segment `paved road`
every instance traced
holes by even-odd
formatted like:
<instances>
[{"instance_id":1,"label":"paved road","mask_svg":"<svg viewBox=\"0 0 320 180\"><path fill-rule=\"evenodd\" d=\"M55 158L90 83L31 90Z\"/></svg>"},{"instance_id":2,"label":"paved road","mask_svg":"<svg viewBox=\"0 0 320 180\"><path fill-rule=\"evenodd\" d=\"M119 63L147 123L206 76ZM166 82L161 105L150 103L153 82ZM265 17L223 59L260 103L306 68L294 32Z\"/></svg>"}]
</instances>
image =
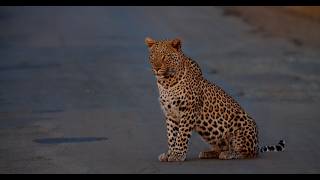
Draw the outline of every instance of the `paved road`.
<instances>
[{"instance_id":1,"label":"paved road","mask_svg":"<svg viewBox=\"0 0 320 180\"><path fill-rule=\"evenodd\" d=\"M320 130L320 115L319 111L320 99L320 54L319 50L297 46L284 38L275 38L253 33L255 29L238 18L225 15L223 8L211 7L0 7L0 173L320 173ZM287 142L287 152L262 154L258 159L234 161L206 160L197 160L198 152L209 147L195 133L192 137L187 161L182 163L159 163L156 157L166 150L166 137L163 116L158 103L156 84L147 60L147 50L143 42L146 35L158 39L180 36L183 40L183 48L186 54L198 61L208 79L215 82L235 97L246 110L255 118L260 129L260 140L262 144L273 144L283 137Z\"/></svg>"}]
</instances>

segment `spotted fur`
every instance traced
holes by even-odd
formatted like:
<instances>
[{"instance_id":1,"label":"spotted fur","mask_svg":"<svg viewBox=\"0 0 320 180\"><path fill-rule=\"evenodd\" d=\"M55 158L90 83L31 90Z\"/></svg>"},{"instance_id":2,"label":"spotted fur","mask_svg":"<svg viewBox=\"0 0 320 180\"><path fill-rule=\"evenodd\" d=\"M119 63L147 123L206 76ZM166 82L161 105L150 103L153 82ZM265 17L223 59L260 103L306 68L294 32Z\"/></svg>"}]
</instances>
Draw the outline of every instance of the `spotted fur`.
<instances>
[{"instance_id":1,"label":"spotted fur","mask_svg":"<svg viewBox=\"0 0 320 180\"><path fill-rule=\"evenodd\" d=\"M285 149L285 142L284 140L280 140L278 144L277 145L267 146L260 147L259 151L261 152L259 153L268 152L273 152L284 151Z\"/></svg>"},{"instance_id":2,"label":"spotted fur","mask_svg":"<svg viewBox=\"0 0 320 180\"><path fill-rule=\"evenodd\" d=\"M188 142L191 136L192 131L196 131L204 140L212 146L212 150L199 153L199 158L239 159L256 157L259 152L263 152L275 150L284 150L284 142L282 141L276 146L267 146L260 148L258 146L258 133L256 123L242 108L234 99L218 86L205 79L198 64L182 52L180 39L157 41L147 37L145 40L150 52L149 59L154 73L156 77L160 96L159 100L166 118L166 122L168 142L168 151L159 156L159 161L185 161L188 148Z\"/></svg>"}]
</instances>

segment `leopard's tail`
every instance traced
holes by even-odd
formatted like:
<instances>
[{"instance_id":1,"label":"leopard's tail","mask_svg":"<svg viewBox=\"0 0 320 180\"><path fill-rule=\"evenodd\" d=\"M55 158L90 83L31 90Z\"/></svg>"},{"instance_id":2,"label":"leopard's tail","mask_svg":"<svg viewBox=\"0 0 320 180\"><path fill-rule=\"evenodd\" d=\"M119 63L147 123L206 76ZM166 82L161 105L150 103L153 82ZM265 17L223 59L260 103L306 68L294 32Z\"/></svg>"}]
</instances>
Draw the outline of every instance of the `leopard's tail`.
<instances>
[{"instance_id":1,"label":"leopard's tail","mask_svg":"<svg viewBox=\"0 0 320 180\"><path fill-rule=\"evenodd\" d=\"M277 145L265 146L260 147L259 150L260 153L269 152L273 152L284 151L285 149L285 142L284 140L280 140L278 144Z\"/></svg>"}]
</instances>

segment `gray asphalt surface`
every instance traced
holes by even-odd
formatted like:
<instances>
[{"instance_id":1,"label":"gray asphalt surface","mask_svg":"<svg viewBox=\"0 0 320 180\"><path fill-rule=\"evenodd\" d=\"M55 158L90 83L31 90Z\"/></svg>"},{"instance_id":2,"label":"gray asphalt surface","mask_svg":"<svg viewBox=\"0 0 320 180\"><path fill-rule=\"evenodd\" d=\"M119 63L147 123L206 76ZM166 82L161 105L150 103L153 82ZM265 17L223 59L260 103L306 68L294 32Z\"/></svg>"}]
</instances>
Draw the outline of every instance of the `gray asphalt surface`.
<instances>
[{"instance_id":1,"label":"gray asphalt surface","mask_svg":"<svg viewBox=\"0 0 320 180\"><path fill-rule=\"evenodd\" d=\"M255 29L238 18L225 15L222 7L0 7L0 169L0 173L320 173L320 167L320 111L320 50L296 45L284 38L274 38L251 32ZM197 61L208 79L218 84L238 100L251 116L255 118L260 130L261 145L277 143L281 139L285 139L287 143L286 152L261 154L258 159L230 161L196 159L199 152L209 147L194 133L191 140L187 161L182 163L159 163L157 156L166 151L166 136L164 120L158 101L158 93L155 80L149 66L147 57L148 51L143 42L146 35L157 39L182 37L184 52Z\"/></svg>"}]
</instances>

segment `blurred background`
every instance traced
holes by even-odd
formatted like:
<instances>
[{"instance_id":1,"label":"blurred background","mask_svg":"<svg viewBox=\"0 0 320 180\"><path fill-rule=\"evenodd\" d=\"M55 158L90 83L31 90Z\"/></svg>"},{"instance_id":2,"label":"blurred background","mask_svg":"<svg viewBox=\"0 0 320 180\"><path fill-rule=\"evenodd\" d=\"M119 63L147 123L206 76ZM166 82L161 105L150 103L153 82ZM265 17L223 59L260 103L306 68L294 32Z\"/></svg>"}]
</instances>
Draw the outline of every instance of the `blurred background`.
<instances>
[{"instance_id":1,"label":"blurred background","mask_svg":"<svg viewBox=\"0 0 320 180\"><path fill-rule=\"evenodd\" d=\"M320 7L243 6L239 7L110 7L44 7L0 7L0 173L320 173L320 155L319 151L320 123ZM259 128L261 145L277 143L281 139L285 139L287 143L286 152L261 154L257 159L235 161L203 160L197 159L198 153L209 148L195 132L192 137L186 163L160 163L156 157L167 150L165 122L158 100L158 89L148 61L148 51L144 43L146 35L155 39L170 39L180 36L184 53L198 62L206 78L220 86L233 96L250 115L255 118Z\"/></svg>"}]
</instances>

